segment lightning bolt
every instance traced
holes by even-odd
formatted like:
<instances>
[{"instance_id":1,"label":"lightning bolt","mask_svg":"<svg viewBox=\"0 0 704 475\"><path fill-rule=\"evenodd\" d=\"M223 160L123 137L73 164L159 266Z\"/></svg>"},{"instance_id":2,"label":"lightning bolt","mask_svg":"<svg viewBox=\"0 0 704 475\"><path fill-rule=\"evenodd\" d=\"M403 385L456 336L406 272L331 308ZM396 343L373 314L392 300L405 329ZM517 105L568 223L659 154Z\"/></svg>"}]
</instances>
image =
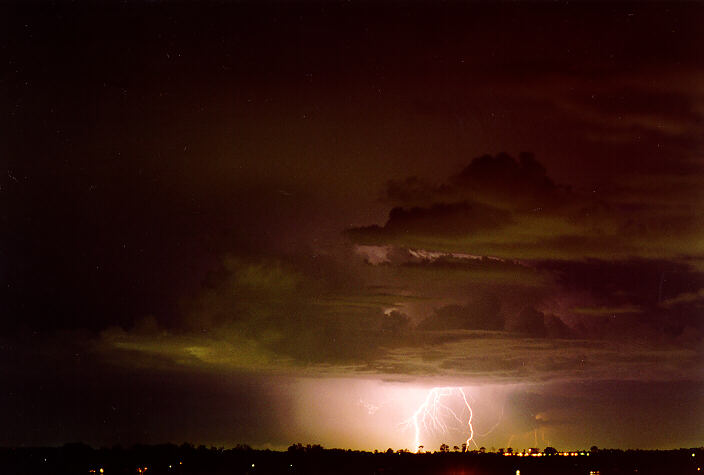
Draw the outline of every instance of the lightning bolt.
<instances>
[{"instance_id":1,"label":"lightning bolt","mask_svg":"<svg viewBox=\"0 0 704 475\"><path fill-rule=\"evenodd\" d=\"M421 448L421 432L439 432L444 434L448 432L450 428L456 429L458 424L467 435L465 444L468 447L474 436L472 421L473 413L463 388L459 387L433 387L429 392L424 402L418 408L408 422L414 429L415 434L414 443L417 452ZM457 404L458 400L462 403L462 410L459 414L446 403L449 399Z\"/></svg>"}]
</instances>

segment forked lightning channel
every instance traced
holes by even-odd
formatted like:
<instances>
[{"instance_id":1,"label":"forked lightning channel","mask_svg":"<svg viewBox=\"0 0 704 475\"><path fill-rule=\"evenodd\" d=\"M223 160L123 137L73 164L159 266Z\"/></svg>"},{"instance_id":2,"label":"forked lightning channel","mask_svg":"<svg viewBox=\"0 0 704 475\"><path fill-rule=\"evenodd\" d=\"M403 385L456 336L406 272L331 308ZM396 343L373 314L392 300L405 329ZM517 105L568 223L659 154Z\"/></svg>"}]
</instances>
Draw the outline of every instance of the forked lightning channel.
<instances>
[{"instance_id":1,"label":"forked lightning channel","mask_svg":"<svg viewBox=\"0 0 704 475\"><path fill-rule=\"evenodd\" d=\"M425 400L415 412L408 422L413 425L415 432L414 448L418 452L423 445L421 439L423 433L437 433L448 434L449 428L463 430L467 436L465 444L467 448L475 435L472 425L472 410L466 395L462 387L433 387L429 392ZM460 402L462 406L461 412L453 410L450 404L458 405Z\"/></svg>"}]
</instances>

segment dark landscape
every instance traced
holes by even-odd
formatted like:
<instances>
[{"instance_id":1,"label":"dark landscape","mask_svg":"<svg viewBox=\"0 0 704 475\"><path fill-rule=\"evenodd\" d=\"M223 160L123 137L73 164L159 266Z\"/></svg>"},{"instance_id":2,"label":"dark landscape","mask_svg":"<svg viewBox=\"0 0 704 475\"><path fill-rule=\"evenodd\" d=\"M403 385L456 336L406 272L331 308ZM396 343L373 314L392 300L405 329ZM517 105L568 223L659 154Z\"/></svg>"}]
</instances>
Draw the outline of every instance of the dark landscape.
<instances>
[{"instance_id":1,"label":"dark landscape","mask_svg":"<svg viewBox=\"0 0 704 475\"><path fill-rule=\"evenodd\" d=\"M155 474L361 474L516 475L611 475L634 474L659 475L680 475L700 473L704 448L658 451L593 449L574 453L554 453L550 450L524 454L440 452L417 454L401 451L368 452L337 449L326 449L318 445L293 444L286 452L258 450L241 445L233 449L196 447L189 444L175 445L136 446L126 449L120 447L93 449L83 444L67 444L60 448L30 448L0 449L0 465L5 473L36 475L45 474Z\"/></svg>"}]
</instances>

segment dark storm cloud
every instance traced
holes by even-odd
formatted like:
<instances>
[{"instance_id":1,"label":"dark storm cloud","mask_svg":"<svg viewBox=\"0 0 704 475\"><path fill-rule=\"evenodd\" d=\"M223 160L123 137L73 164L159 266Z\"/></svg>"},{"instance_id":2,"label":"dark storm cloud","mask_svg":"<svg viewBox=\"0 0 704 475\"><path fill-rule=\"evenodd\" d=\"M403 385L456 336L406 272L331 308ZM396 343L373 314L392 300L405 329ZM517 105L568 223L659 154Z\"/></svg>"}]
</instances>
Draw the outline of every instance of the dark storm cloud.
<instances>
[{"instance_id":1,"label":"dark storm cloud","mask_svg":"<svg viewBox=\"0 0 704 475\"><path fill-rule=\"evenodd\" d=\"M357 235L373 240L378 235L383 243L385 236L402 236L406 233L421 234L449 233L459 235L475 232L480 230L485 231L493 230L507 225L509 222L507 213L495 208L477 203L460 202L462 203L436 204L428 208L413 207L409 209L395 208L390 211L388 221L382 229L376 226L351 230L350 233L353 237Z\"/></svg>"},{"instance_id":2,"label":"dark storm cloud","mask_svg":"<svg viewBox=\"0 0 704 475\"><path fill-rule=\"evenodd\" d=\"M544 263L540 265L554 269L557 283L561 289L561 294L543 303L545 310L559 313L582 335L589 335L594 338L619 339L643 338L653 341L676 342L687 347L701 347L704 331L700 319L695 316L700 312L696 298L704 276L701 272L683 263L676 262L643 260L626 260L613 262L594 261L578 262ZM630 279L634 275L638 275L639 279Z\"/></svg>"},{"instance_id":3,"label":"dark storm cloud","mask_svg":"<svg viewBox=\"0 0 704 475\"><path fill-rule=\"evenodd\" d=\"M548 259L552 257L567 259L590 257L613 257L623 259L634 257L661 257L681 259L701 253L696 222L702 211L702 202L681 190L673 196L665 191L636 204L623 202L624 197L636 190L624 190L612 199L610 194L571 191L570 187L558 186L547 176L544 167L530 155L524 154L517 160L503 153L495 156L480 156L447 182L434 188L433 204L425 207L393 208L384 227L353 228L348 233L360 243L386 244L509 258ZM430 186L420 188L416 179L390 183L391 194L409 200L412 190L420 193L416 199L428 199ZM491 213L469 213L470 206L460 201L468 197L478 202L491 203L495 210ZM662 199L671 199L671 206L662 206ZM501 228L497 226L497 216L503 216ZM410 186L402 191L403 183Z\"/></svg>"},{"instance_id":4,"label":"dark storm cloud","mask_svg":"<svg viewBox=\"0 0 704 475\"><path fill-rule=\"evenodd\" d=\"M546 271L551 288L534 292L531 303L502 299L504 309L498 303L489 309L481 300L437 306L416 328L420 331L434 331L499 330L516 358L509 361L465 335L453 342L446 333L446 345L438 344L433 353L416 352L409 346L398 354L408 359L402 364L393 356L386 371L470 373L487 377L518 376L539 379L550 373L554 377L574 371L587 379L612 372L624 376L631 365L634 378L664 377L659 367L668 356L681 376L700 361L704 332L695 317L703 273L688 262L688 254L698 252L696 218L701 212L701 202L690 200L700 194L689 187L687 177L672 180L681 186L660 185L649 194L642 191L647 181L628 183L612 193L595 194L555 183L532 155L523 154L517 160L506 154L479 156L445 182L433 183L416 178L392 181L387 186L387 199L412 208L394 208L384 227L351 228L349 236L372 249L384 249L377 263L400 266L403 251L423 258L426 271L441 263L469 266L471 262L489 262L497 266L509 262ZM446 210L461 207L466 199L490 204L505 213L505 225L488 230L476 224L470 229L446 219ZM613 344L639 345L646 342L653 347L653 356L615 356ZM565 339L586 339L583 349L560 343ZM484 357L459 356L473 345ZM495 365L484 363L494 357L500 361ZM585 361L600 363L584 369ZM406 220L401 232L399 215ZM669 310L684 304L676 313ZM490 294L496 303L498 293ZM536 358L526 366L526 359Z\"/></svg>"},{"instance_id":5,"label":"dark storm cloud","mask_svg":"<svg viewBox=\"0 0 704 475\"><path fill-rule=\"evenodd\" d=\"M561 189L548 177L544 166L535 159L532 153L521 153L517 160L505 153L500 153L495 156L485 155L475 158L457 174L449 178L448 182L433 186L416 177L410 177L404 180L392 180L388 183L386 194L391 201L407 204L425 203L443 200L469 198L482 202L528 209L553 202L560 198L564 199L569 197L567 189ZM436 205L441 211L442 205Z\"/></svg>"},{"instance_id":6,"label":"dark storm cloud","mask_svg":"<svg viewBox=\"0 0 704 475\"><path fill-rule=\"evenodd\" d=\"M332 274L343 269L325 269L329 264L315 262L294 267L288 262L267 260L259 261L229 259L224 262L221 277L217 277L192 302L186 303L179 323L160 328L155 321L125 329L116 327L103 332L96 351L117 352L117 361L140 353L164 356L191 365L223 365L236 368L270 370L277 368L294 368L307 365L337 365L358 364L381 355L383 347L397 345L408 332L408 318L399 311L382 312L405 298L400 295L365 291L365 286L353 281L338 282Z\"/></svg>"},{"instance_id":7,"label":"dark storm cloud","mask_svg":"<svg viewBox=\"0 0 704 475\"><path fill-rule=\"evenodd\" d=\"M507 322L506 326L509 331L534 337L543 337L547 335L548 321L551 329L563 329L562 333L564 337L569 335L569 329L557 317L551 316L549 321L544 314L530 307L526 307L519 313L512 316Z\"/></svg>"},{"instance_id":8,"label":"dark storm cloud","mask_svg":"<svg viewBox=\"0 0 704 475\"><path fill-rule=\"evenodd\" d=\"M418 326L419 329L427 329L452 330L456 329L477 330L503 330L504 326L503 315L500 314L500 304L497 298L493 296L488 296L483 299L474 301L466 305L450 305L438 308L432 315L422 321Z\"/></svg>"},{"instance_id":9,"label":"dark storm cloud","mask_svg":"<svg viewBox=\"0 0 704 475\"><path fill-rule=\"evenodd\" d=\"M153 321L125 330L117 328L107 330L91 348L92 354L119 366L255 371L269 373L351 375L387 374L401 376L470 377L488 382L517 380L538 381L579 378L676 379L690 374L701 360L702 329L691 313L636 309L635 313L605 313L609 307L595 307L595 311L550 303L552 297L570 289L565 286L532 301L546 311L527 306L519 299L499 298L495 288L489 286L464 303L440 304L446 300L463 301L447 284L435 295L411 286L395 294L352 285L322 285L320 280L280 262L229 261L223 279L202 294L184 315L183 326L162 329ZM362 264L361 273L382 269L399 284L404 282L404 266ZM428 280L434 264L418 270ZM516 282L507 288L518 290ZM590 299L580 298L582 306Z\"/></svg>"},{"instance_id":10,"label":"dark storm cloud","mask_svg":"<svg viewBox=\"0 0 704 475\"><path fill-rule=\"evenodd\" d=\"M386 225L351 229L347 235L364 243L351 249L345 245L310 249L310 256L293 253L275 258L227 258L188 302L183 300L179 318L169 323L110 329L102 333L98 353L119 365L139 364L145 356L197 368L218 367L261 371L284 370L296 373L306 369L322 373L466 374L490 379L507 377L537 379L563 378L571 369L594 378L629 372L638 378L662 377L658 367L667 353L679 345L683 351L667 357L682 371L696 359L704 335L690 304L697 300L685 296L701 288L701 273L682 261L623 258L639 246L614 233L631 227L631 216L619 217L620 203L605 203L552 181L540 163L526 153L516 160L505 154L479 157L439 187L418 186L418 180L406 180L410 187L402 192L398 183L390 185L401 196L412 199L410 190L417 191L422 199L447 199L447 203L392 209ZM608 361L614 350L602 347L602 341L628 345L653 344L656 357L618 358ZM517 355L508 361L464 331L490 331ZM470 237L476 233L490 241L497 256L478 256ZM603 245L612 245L606 251L620 257L613 262L582 258ZM491 365L486 360L457 355L469 347L504 362ZM582 338L586 341L578 356L561 340ZM649 219L654 205L643 203L639 216ZM581 367L586 359L600 362L586 371ZM668 296L681 296L679 305L667 304ZM522 260L525 246L537 249ZM406 362L398 364L395 354L403 354ZM502 255L500 249L511 249L512 254ZM529 234L513 234L522 227ZM536 359L526 367L526 358ZM533 242L521 242L528 235Z\"/></svg>"},{"instance_id":11,"label":"dark storm cloud","mask_svg":"<svg viewBox=\"0 0 704 475\"><path fill-rule=\"evenodd\" d=\"M436 309L433 314L421 321L417 326L417 330L474 330L507 331L522 336L542 338L570 338L576 333L558 317L544 314L531 307L525 307L519 312L508 312L502 311L498 297L490 293L482 299L477 299L465 305L448 305Z\"/></svg>"},{"instance_id":12,"label":"dark storm cloud","mask_svg":"<svg viewBox=\"0 0 704 475\"><path fill-rule=\"evenodd\" d=\"M458 174L450 179L460 189L476 193L493 201L504 202L508 198L524 207L531 207L542 204L551 199L558 189L555 183L548 177L544 166L536 160L532 154L526 153L520 154L517 161L503 152L493 157L487 154L474 159Z\"/></svg>"}]
</instances>

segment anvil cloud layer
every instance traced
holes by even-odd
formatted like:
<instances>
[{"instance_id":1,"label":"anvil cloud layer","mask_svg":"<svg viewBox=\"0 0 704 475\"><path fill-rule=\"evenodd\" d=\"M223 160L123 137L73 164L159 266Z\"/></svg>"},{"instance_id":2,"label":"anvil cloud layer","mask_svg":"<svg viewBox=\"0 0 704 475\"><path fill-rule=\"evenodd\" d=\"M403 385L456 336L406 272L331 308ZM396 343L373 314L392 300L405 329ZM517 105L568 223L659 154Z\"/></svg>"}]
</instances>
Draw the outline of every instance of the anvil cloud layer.
<instances>
[{"instance_id":1,"label":"anvil cloud layer","mask_svg":"<svg viewBox=\"0 0 704 475\"><path fill-rule=\"evenodd\" d=\"M682 255L679 249L696 249L698 208L675 205L676 217L652 210L662 198L654 197L629 214L625 206L555 185L535 158L524 153L518 161L502 154L477 158L447 183L427 187L415 179L389 183L389 195L429 201L433 204L393 208L385 225L349 229L348 234L355 242L304 257L246 260L226 257L218 277L191 302L184 304L179 326L163 328L152 318L127 331L117 327L102 331L99 348L111 354L154 354L188 365L304 373L415 376L465 376L477 381L540 381L558 379L670 380L698 378L702 354L701 290L704 286L696 252ZM658 254L654 257L643 242L652 243ZM673 244L663 246L669 235Z\"/></svg>"}]
</instances>

